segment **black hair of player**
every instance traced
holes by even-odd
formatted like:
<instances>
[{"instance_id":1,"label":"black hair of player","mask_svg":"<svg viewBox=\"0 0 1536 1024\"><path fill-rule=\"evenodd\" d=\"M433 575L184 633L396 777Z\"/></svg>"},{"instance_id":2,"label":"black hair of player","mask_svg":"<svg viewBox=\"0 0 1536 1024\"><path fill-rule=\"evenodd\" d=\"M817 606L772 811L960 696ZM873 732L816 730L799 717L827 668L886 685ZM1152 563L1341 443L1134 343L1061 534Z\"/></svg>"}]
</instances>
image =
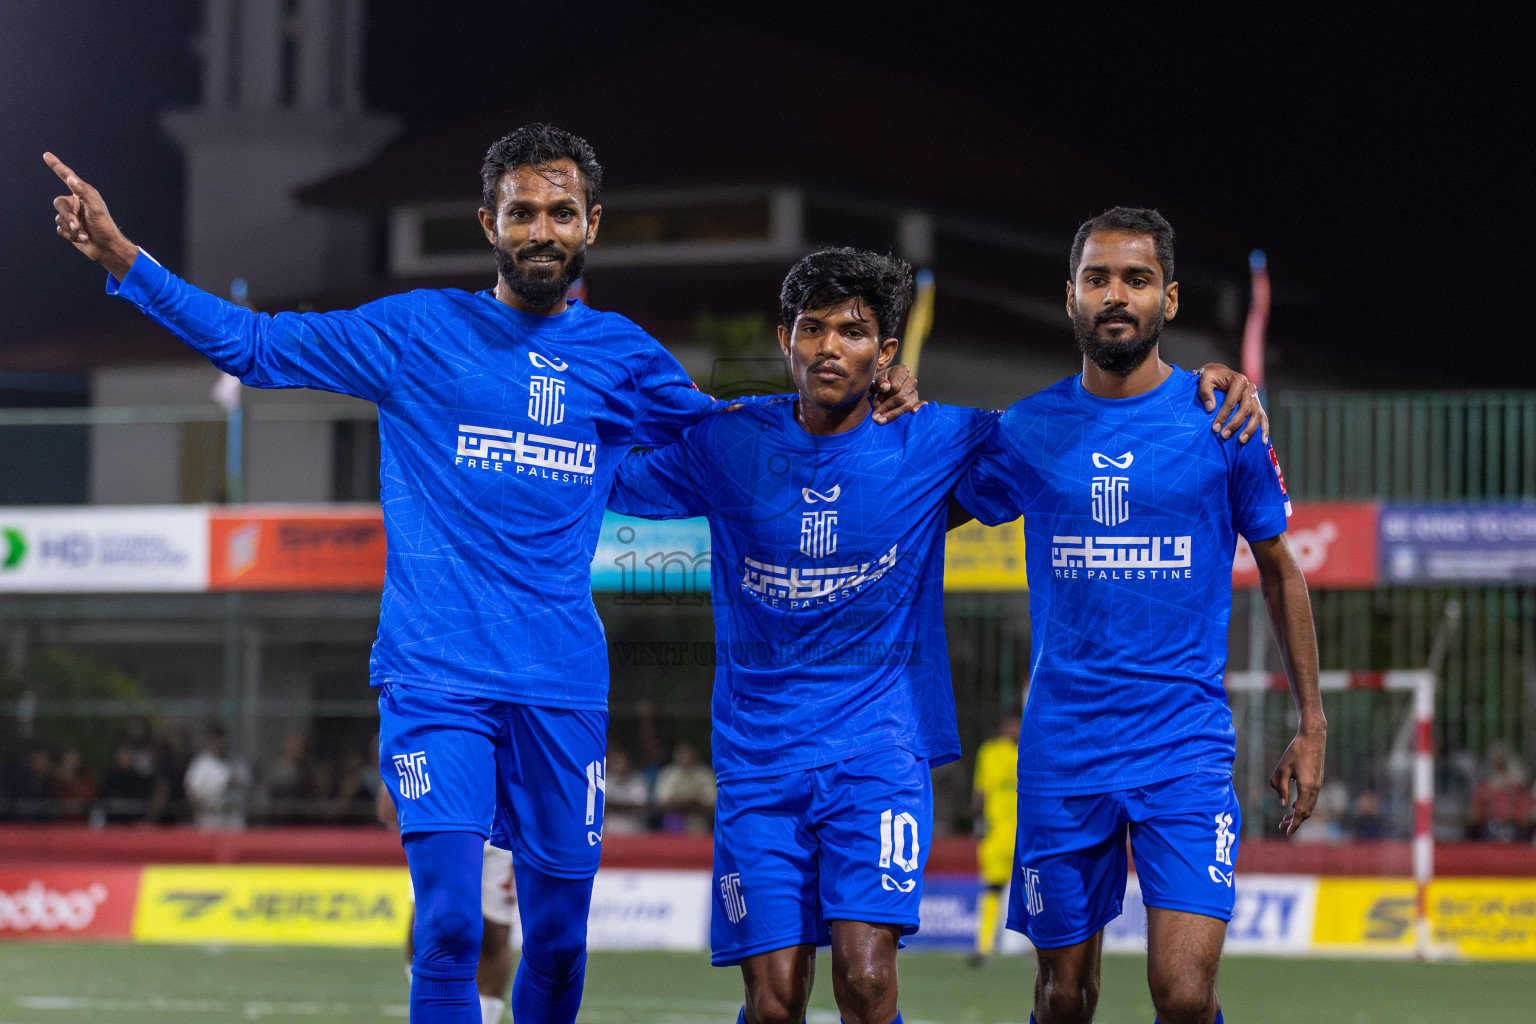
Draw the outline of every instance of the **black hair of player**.
<instances>
[{"instance_id":1,"label":"black hair of player","mask_svg":"<svg viewBox=\"0 0 1536 1024\"><path fill-rule=\"evenodd\" d=\"M797 318L807 310L828 308L853 296L874 316L879 338L894 337L898 325L916 295L912 266L898 257L845 247L822 250L804 257L791 268L782 285L780 300L782 322L792 333Z\"/></svg>"},{"instance_id":2,"label":"black hair of player","mask_svg":"<svg viewBox=\"0 0 1536 1024\"><path fill-rule=\"evenodd\" d=\"M524 126L501 138L489 148L482 169L483 206L492 210L496 208L497 190L504 175L522 166L543 168L561 159L570 159L581 173L585 187L586 208L589 212L596 204L601 189L603 172L592 147L585 139L552 125L535 123Z\"/></svg>"},{"instance_id":3,"label":"black hair of player","mask_svg":"<svg viewBox=\"0 0 1536 1024\"><path fill-rule=\"evenodd\" d=\"M1093 231L1116 231L1134 234L1150 235L1154 241L1155 253L1163 271L1163 282L1165 286L1174 280L1174 228L1156 209L1123 207L1114 207L1083 223L1078 229L1072 244L1069 260L1069 280L1075 281L1087 238Z\"/></svg>"}]
</instances>

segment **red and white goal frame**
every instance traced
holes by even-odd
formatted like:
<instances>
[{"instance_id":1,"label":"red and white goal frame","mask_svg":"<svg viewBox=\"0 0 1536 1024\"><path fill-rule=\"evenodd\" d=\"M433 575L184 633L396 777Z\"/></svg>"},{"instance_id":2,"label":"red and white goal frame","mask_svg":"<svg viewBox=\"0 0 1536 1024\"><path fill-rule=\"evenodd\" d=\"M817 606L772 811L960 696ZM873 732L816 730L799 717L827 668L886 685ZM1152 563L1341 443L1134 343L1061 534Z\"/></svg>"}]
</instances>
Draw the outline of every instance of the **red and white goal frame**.
<instances>
[{"instance_id":1,"label":"red and white goal frame","mask_svg":"<svg viewBox=\"0 0 1536 1024\"><path fill-rule=\"evenodd\" d=\"M1349 690L1405 691L1411 693L1414 720L1413 795L1415 806L1412 847L1413 874L1416 887L1415 922L1415 947L1417 956L1423 960L1433 955L1427 896L1428 888L1434 874L1433 804L1434 800L1433 735L1436 677L1430 669L1382 671L1324 671L1319 673L1319 685L1322 692ZM1284 672L1229 671L1224 682L1229 691L1289 690L1289 685Z\"/></svg>"}]
</instances>

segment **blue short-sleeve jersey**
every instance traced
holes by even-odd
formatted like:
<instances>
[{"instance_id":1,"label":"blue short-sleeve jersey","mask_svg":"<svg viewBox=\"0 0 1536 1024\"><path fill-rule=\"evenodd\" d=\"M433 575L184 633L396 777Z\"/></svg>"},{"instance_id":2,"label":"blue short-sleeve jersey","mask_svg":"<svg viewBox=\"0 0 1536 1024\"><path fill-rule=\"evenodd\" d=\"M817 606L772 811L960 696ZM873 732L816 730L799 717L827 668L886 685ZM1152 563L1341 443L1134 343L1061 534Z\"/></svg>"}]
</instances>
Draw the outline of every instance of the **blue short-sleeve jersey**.
<instances>
[{"instance_id":1,"label":"blue short-sleeve jersey","mask_svg":"<svg viewBox=\"0 0 1536 1024\"><path fill-rule=\"evenodd\" d=\"M944 534L949 495L991 430L997 414L931 403L882 427L868 417L854 430L834 435L809 435L795 421L795 400L784 398L709 417L668 448L631 454L621 465L609 507L627 514L656 518L709 517L717 667L712 703L714 765L721 780L768 776L824 765L884 747L899 746L938 765L958 757L959 747L942 615Z\"/></svg>"},{"instance_id":2,"label":"blue short-sleeve jersey","mask_svg":"<svg viewBox=\"0 0 1536 1024\"><path fill-rule=\"evenodd\" d=\"M512 309L488 291L426 290L396 295L345 312L260 315L189 286L142 253L121 283L109 280L108 291L130 301L246 385L267 388L309 387L362 397L378 404L381 447L381 495L387 539L386 575L379 630L371 658L372 684L395 683L544 706L594 710L606 708L608 669L603 630L590 594L590 565L615 469L633 445L669 443L718 404L695 388L674 358L630 320L574 302L561 315L541 316Z\"/></svg>"},{"instance_id":3,"label":"blue short-sleeve jersey","mask_svg":"<svg viewBox=\"0 0 1536 1024\"><path fill-rule=\"evenodd\" d=\"M981 521L994 524L1024 516L1032 632L1030 685L1019 749L1019 787L1025 793L1075 795L1131 788L1197 771L1230 771L1236 749L1233 726L1222 683L1226 663L1232 563L1238 533L1255 542L1283 533L1290 508L1273 452L1266 442L1219 438L1196 394L1197 377L1176 369L1157 389L1132 399L1105 400L1088 393L1076 376L1015 404L1005 412L983 453L956 489L957 500Z\"/></svg>"}]
</instances>

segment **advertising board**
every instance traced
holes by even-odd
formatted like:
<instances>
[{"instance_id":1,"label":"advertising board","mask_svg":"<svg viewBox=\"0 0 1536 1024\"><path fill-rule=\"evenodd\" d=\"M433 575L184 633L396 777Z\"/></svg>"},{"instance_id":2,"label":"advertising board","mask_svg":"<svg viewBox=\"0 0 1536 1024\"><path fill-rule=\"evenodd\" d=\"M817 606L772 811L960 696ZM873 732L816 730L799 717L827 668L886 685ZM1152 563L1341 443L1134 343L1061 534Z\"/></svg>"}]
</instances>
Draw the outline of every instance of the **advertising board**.
<instances>
[{"instance_id":1,"label":"advertising board","mask_svg":"<svg viewBox=\"0 0 1536 1024\"><path fill-rule=\"evenodd\" d=\"M246 945L397 946L403 941L410 913L408 872L400 868L168 865L145 866L131 932L136 941L152 943L230 943Z\"/></svg>"},{"instance_id":2,"label":"advertising board","mask_svg":"<svg viewBox=\"0 0 1536 1024\"><path fill-rule=\"evenodd\" d=\"M386 547L382 513L378 510L325 512L320 510L283 510L232 512L213 510L209 524L210 559L209 584L211 589L268 590L380 590L384 579Z\"/></svg>"},{"instance_id":3,"label":"advertising board","mask_svg":"<svg viewBox=\"0 0 1536 1024\"><path fill-rule=\"evenodd\" d=\"M1296 504L1285 535L1311 589L1354 589L1375 587L1378 577L1378 507L1374 501ZM1233 587L1250 589L1258 586L1259 574L1251 549L1246 540L1239 538L1233 565Z\"/></svg>"},{"instance_id":4,"label":"advertising board","mask_svg":"<svg viewBox=\"0 0 1536 1024\"><path fill-rule=\"evenodd\" d=\"M1526 585L1536 583L1536 504L1482 503L1448 504L1392 504L1383 505L1381 516L1381 574L1387 584L1436 586L1445 584Z\"/></svg>"},{"instance_id":5,"label":"advertising board","mask_svg":"<svg viewBox=\"0 0 1536 1024\"><path fill-rule=\"evenodd\" d=\"M129 938L140 879L139 867L102 866L61 868L46 867L28 868L0 867L0 940L107 938Z\"/></svg>"},{"instance_id":6,"label":"advertising board","mask_svg":"<svg viewBox=\"0 0 1536 1024\"><path fill-rule=\"evenodd\" d=\"M136 507L0 508L0 592L131 592L202 591L208 587L208 514L206 508L187 506L148 506Z\"/></svg>"}]
</instances>

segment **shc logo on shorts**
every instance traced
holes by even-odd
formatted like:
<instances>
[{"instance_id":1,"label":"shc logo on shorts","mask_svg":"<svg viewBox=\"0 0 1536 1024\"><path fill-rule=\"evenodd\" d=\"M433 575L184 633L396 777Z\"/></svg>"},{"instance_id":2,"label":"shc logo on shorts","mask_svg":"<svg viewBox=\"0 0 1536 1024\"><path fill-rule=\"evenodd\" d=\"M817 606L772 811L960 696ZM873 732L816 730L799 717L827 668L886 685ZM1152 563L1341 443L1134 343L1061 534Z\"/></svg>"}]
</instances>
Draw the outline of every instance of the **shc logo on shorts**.
<instances>
[{"instance_id":1,"label":"shc logo on shorts","mask_svg":"<svg viewBox=\"0 0 1536 1024\"><path fill-rule=\"evenodd\" d=\"M1215 860L1231 869L1233 862L1231 850L1237 836L1231 831L1233 820L1231 813L1220 813L1214 816L1215 830ZM1215 864L1208 866L1208 873L1214 882L1232 887L1234 871L1221 871Z\"/></svg>"},{"instance_id":2,"label":"shc logo on shorts","mask_svg":"<svg viewBox=\"0 0 1536 1024\"><path fill-rule=\"evenodd\" d=\"M605 797L606 758L590 762L586 768L587 786L585 824L589 826L596 824L601 825L602 815L600 804L600 797Z\"/></svg>"},{"instance_id":3,"label":"shc logo on shorts","mask_svg":"<svg viewBox=\"0 0 1536 1024\"><path fill-rule=\"evenodd\" d=\"M723 907L730 923L734 925L739 923L748 913L741 890L740 873L731 873L722 876L719 881L719 891Z\"/></svg>"},{"instance_id":4,"label":"shc logo on shorts","mask_svg":"<svg viewBox=\"0 0 1536 1024\"><path fill-rule=\"evenodd\" d=\"M418 799L431 789L430 780L426 770L426 760L424 750L412 753L392 755L392 759L398 773L401 797L409 799Z\"/></svg>"},{"instance_id":5,"label":"shc logo on shorts","mask_svg":"<svg viewBox=\"0 0 1536 1024\"><path fill-rule=\"evenodd\" d=\"M1028 911L1032 916L1041 914L1043 910L1043 901L1041 893L1041 882L1038 870L1029 868L1023 870L1026 903Z\"/></svg>"}]
</instances>

